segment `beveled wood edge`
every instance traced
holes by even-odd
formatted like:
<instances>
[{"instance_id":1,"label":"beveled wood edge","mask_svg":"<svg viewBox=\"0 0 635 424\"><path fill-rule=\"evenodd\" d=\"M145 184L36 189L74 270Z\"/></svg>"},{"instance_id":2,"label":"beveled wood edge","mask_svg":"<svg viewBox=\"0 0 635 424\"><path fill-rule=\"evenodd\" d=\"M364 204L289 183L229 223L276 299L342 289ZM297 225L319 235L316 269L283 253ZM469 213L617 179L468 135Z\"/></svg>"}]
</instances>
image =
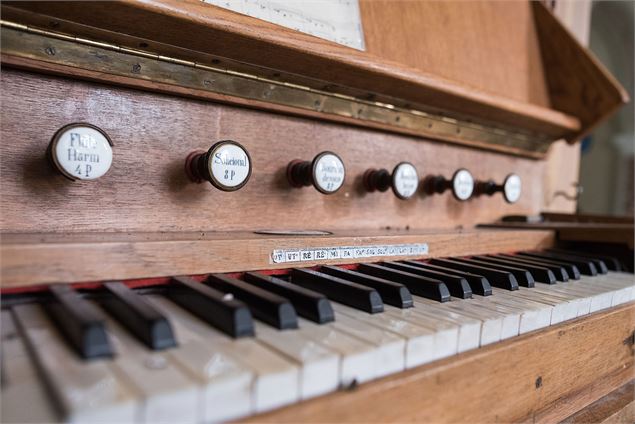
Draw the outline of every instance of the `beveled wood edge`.
<instances>
[{"instance_id":1,"label":"beveled wood edge","mask_svg":"<svg viewBox=\"0 0 635 424\"><path fill-rule=\"evenodd\" d=\"M635 301L606 311L602 311L438 361L372 382L367 383L349 391L340 391L273 411L246 418L240 422L380 422L423 421L439 423L448 422L558 422L633 379L635 369L632 348L623 339L630 338L635 330ZM508 363L515 355L530 355L539 351L536 363L523 362L512 370L506 369L498 376L498 370L488 365ZM426 395L445 415L429 415L425 404L412 401ZM567 385L548 377L560 374L573 376L573 384ZM437 396L449 392L456 396L454 404L437 400ZM590 381L575 381L576 372L583 372L587 378L594 373L596 378ZM570 361L571 351L562 349L564 345L584 357L577 361ZM515 399L500 392L523 393L524 399ZM609 340L611 346L596 344L597 340ZM503 405L503 410L493 407L492 401ZM485 399L495 391L500 397Z\"/></svg>"},{"instance_id":2,"label":"beveled wood edge","mask_svg":"<svg viewBox=\"0 0 635 424\"><path fill-rule=\"evenodd\" d=\"M552 230L556 231L558 240L565 241L594 242L623 244L633 249L635 242L634 223L621 222L613 223L585 222L566 222L548 221L535 223L529 222L500 222L489 224L480 224L478 228L495 228L535 230Z\"/></svg>"},{"instance_id":3,"label":"beveled wood edge","mask_svg":"<svg viewBox=\"0 0 635 424\"><path fill-rule=\"evenodd\" d=\"M465 146L471 148L482 149L536 159L542 159L546 158L546 153L522 149L510 146L489 143L482 141L457 138L450 135L436 136L431 133L423 133L403 127L399 127L355 118L323 113L279 104L232 96L160 82L108 74L101 72L78 68L0 53L0 63L4 66L58 76L76 78L103 83L120 85L125 87L204 100L214 101L233 105L265 110L297 116L330 121L334 122L413 136L424 139Z\"/></svg>"},{"instance_id":4,"label":"beveled wood edge","mask_svg":"<svg viewBox=\"0 0 635 424\"><path fill-rule=\"evenodd\" d=\"M145 38L169 45L195 50L266 68L309 77L321 81L372 92L467 115L546 133L557 138L578 130L581 124L577 118L558 111L489 94L470 87L375 57L366 53L198 1L150 0L142 2L125 0L112 3L107 12L113 19L104 19L103 13L92 13L90 2L81 5L69 2L60 7L53 2L3 3L2 7L24 10L108 31L118 35L124 34L138 38ZM142 26L128 26L120 19L113 18L122 13L145 24ZM168 33L161 30L165 25L165 20L173 30ZM19 23L30 24L32 20L28 18ZM204 43L210 39L216 39L218 43ZM265 45L269 54L261 55Z\"/></svg>"},{"instance_id":5,"label":"beveled wood edge","mask_svg":"<svg viewBox=\"0 0 635 424\"><path fill-rule=\"evenodd\" d=\"M4 289L62 282L86 282L113 279L125 279L159 277L173 275L289 268L295 266L307 267L322 264L342 264L354 262L373 262L411 258L403 256L380 257L285 263L273 263L271 257L273 249L282 249L427 243L429 247L429 257L491 253L548 247L554 244L553 231L533 231L467 230L434 232L416 231L370 231L365 235L359 231L348 232L338 231L328 236L267 236L250 233L210 233L201 239L193 239L192 234L179 239L178 234L170 238L160 234L154 238L150 235L120 234L116 240L98 239L91 241L80 235L74 242L72 234L57 241L54 238L42 243L38 235L8 235L3 237L0 246L0 288Z\"/></svg>"}]
</instances>

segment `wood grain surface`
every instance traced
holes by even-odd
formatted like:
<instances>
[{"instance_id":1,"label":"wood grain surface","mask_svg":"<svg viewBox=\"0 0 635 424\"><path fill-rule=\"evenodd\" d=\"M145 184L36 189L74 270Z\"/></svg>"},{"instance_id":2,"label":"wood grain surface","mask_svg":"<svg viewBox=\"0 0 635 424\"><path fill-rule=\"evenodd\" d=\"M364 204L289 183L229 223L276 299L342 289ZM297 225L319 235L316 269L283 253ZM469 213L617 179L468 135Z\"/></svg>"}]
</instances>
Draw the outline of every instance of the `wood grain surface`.
<instances>
[{"instance_id":1,"label":"wood grain surface","mask_svg":"<svg viewBox=\"0 0 635 424\"><path fill-rule=\"evenodd\" d=\"M567 418L560 423L564 424L603 423L607 424L630 423L635 422L635 380L631 380L630 382L608 394Z\"/></svg>"},{"instance_id":2,"label":"wood grain surface","mask_svg":"<svg viewBox=\"0 0 635 424\"><path fill-rule=\"evenodd\" d=\"M3 100L0 176L3 212L0 221L1 232L130 232L250 230L268 228L313 229L449 228L493 221L507 214L537 214L542 208L544 162L459 147L376 131L133 90L4 69L1 76ZM501 182L508 173L515 172L523 178L523 192L519 203L507 205L500 194L459 203L449 193L428 197L420 195L409 201L398 200L392 193L365 193L360 180L365 169L383 167L390 169L403 160L413 162L422 178L430 174L441 174L450 177L457 168L467 167L477 179L492 179ZM52 135L61 127L72 122L88 122L105 130L114 142L113 166L105 176L94 182L72 182L55 173L44 156ZM250 182L241 190L231 193L221 192L210 185L189 183L183 169L185 157L197 148L208 149L215 141L233 138L250 151L254 168ZM342 157L347 168L346 182L338 193L326 197L311 187L302 189L291 188L286 180L285 169L289 161L296 159L310 160L323 150L332 150Z\"/></svg>"},{"instance_id":3,"label":"wood grain surface","mask_svg":"<svg viewBox=\"0 0 635 424\"><path fill-rule=\"evenodd\" d=\"M121 35L150 41L145 43L160 50L155 53L164 54L159 48L164 45L177 47L215 57L222 62L224 58L268 69L268 74L279 72L304 76L321 82L321 87L335 88L339 86L360 90L370 96L388 96L413 104L421 104L439 109L550 134L557 138L577 130L579 123L576 118L552 109L502 96L397 62L343 46L260 20L206 4L198 0L151 0L140 2L127 0L116 2L3 2L3 15L19 19L28 24L35 22L55 23L54 30L64 32L68 21L78 36L89 36L99 29L101 35L121 40ZM26 11L49 18L13 13L12 10Z\"/></svg>"},{"instance_id":4,"label":"wood grain surface","mask_svg":"<svg viewBox=\"0 0 635 424\"><path fill-rule=\"evenodd\" d=\"M557 422L619 387L632 379L634 370L633 346L626 343L635 330L635 302L518 337L374 382L368 383L349 391L342 391L265 414L254 416L247 422L431 422L440 423L463 422Z\"/></svg>"},{"instance_id":5,"label":"wood grain surface","mask_svg":"<svg viewBox=\"0 0 635 424\"><path fill-rule=\"evenodd\" d=\"M383 0L360 0L360 6L367 51L376 56L392 60L478 89L495 95L545 107L551 107L535 24L529 2L517 1L437 1Z\"/></svg>"},{"instance_id":6,"label":"wood grain surface","mask_svg":"<svg viewBox=\"0 0 635 424\"><path fill-rule=\"evenodd\" d=\"M34 234L3 234L0 246L0 288L4 289L48 283L77 282L169 276L174 275L284 268L317 265L316 261L273 264L270 256L274 249L285 249L418 243L428 243L430 257L507 252L523 249L534 249L554 246L553 233L548 231L448 230L380 230L335 231L332 235L318 236L283 236L261 235L250 232L132 233ZM393 256L328 261L328 263L375 262L385 259L405 259Z\"/></svg>"}]
</instances>

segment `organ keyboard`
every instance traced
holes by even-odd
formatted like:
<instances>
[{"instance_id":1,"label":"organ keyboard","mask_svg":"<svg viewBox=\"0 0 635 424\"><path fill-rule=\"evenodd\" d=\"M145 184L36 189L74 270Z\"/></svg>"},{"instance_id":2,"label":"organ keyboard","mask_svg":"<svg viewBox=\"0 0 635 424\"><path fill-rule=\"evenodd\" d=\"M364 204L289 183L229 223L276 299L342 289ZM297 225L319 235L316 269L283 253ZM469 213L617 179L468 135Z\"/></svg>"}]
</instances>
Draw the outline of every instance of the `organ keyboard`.
<instances>
[{"instance_id":1,"label":"organ keyboard","mask_svg":"<svg viewBox=\"0 0 635 424\"><path fill-rule=\"evenodd\" d=\"M534 252L414 261L382 262L341 267L295 268L274 274L250 273L171 278L164 284L134 288L135 283L109 282L81 293L66 286L50 286L49 291L29 300L19 296L5 296L2 315L3 420L64 421L220 421L240 418L349 387L613 307L635 300L635 282L616 258L599 258L579 251L549 250Z\"/></svg>"},{"instance_id":2,"label":"organ keyboard","mask_svg":"<svg viewBox=\"0 0 635 424\"><path fill-rule=\"evenodd\" d=\"M633 381L635 290L633 275L633 219L575 215L575 202L555 196L576 182L579 150L575 143L628 99L624 90L541 2L347 1L345 22L359 22L365 50L353 49L196 0L126 0L115 2L2 2L2 51L0 273L1 300L1 422L388 422L401 421L462 422L560 421ZM302 18L304 3L297 2L292 10L262 4L280 22Z\"/></svg>"}]
</instances>

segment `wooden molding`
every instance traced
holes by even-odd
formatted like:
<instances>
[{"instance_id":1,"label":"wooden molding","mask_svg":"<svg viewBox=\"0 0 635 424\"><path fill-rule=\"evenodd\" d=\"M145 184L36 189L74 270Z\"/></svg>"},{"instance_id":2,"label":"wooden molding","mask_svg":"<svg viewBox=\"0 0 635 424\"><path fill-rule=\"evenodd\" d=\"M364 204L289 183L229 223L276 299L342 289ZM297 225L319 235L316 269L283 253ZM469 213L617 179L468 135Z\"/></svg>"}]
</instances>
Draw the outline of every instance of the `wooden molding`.
<instances>
[{"instance_id":1,"label":"wooden molding","mask_svg":"<svg viewBox=\"0 0 635 424\"><path fill-rule=\"evenodd\" d=\"M339 231L327 236L280 236L260 235L246 232L206 233L68 234L3 234L0 249L0 288L7 289L48 283L69 282L88 282L102 280L144 278L189 274L287 268L295 266L311 266L326 262L312 261L297 263L272 264L271 255L274 249L282 249L427 243L429 247L429 257L490 253L549 247L554 244L553 233L546 231L525 232L521 231L475 230L457 231L387 231ZM330 264L406 259L406 257L392 256L329 261Z\"/></svg>"},{"instance_id":2,"label":"wooden molding","mask_svg":"<svg viewBox=\"0 0 635 424\"><path fill-rule=\"evenodd\" d=\"M634 365L633 346L624 341L631 338L635 329L635 302L626 305L564 323L440 361L346 391L342 391L265 414L255 416L245 421L254 423L275 422L431 422L440 423L463 422L558 422L633 379Z\"/></svg>"},{"instance_id":3,"label":"wooden molding","mask_svg":"<svg viewBox=\"0 0 635 424\"><path fill-rule=\"evenodd\" d=\"M275 25L196 1L154 0L139 2L125 0L114 3L91 2L80 5L73 2L4 2L2 12L5 19L20 19L20 23L29 24L55 21L55 31L63 32L69 26L78 32L76 36L94 36L97 29L101 35L119 38L125 36L180 48L290 74L301 75L321 82L321 86L346 87L354 89L374 98L384 96L395 98L412 105L426 105L443 111L461 114L476 120L485 120L550 135L554 140L578 129L579 124L576 118L548 108L495 95L394 62Z\"/></svg>"}]
</instances>

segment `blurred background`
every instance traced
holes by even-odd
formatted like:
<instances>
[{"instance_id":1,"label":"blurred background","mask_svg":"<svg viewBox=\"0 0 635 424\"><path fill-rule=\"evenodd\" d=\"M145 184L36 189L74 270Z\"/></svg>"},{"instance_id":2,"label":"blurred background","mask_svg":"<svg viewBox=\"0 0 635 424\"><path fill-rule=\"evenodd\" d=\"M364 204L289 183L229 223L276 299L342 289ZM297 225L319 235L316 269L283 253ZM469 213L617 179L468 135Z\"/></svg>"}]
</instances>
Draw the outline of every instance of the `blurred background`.
<instances>
[{"instance_id":1,"label":"blurred background","mask_svg":"<svg viewBox=\"0 0 635 424\"><path fill-rule=\"evenodd\" d=\"M620 215L634 215L634 148L635 144L634 125L635 110L634 105L634 38L635 1L608 1L558 0L551 5L555 12L569 27L581 43L587 45L599 59L620 82L630 95L631 102L600 126L579 145L581 155L580 170L580 183L582 191L578 200L578 212L585 213ZM589 24L583 25L586 20Z\"/></svg>"}]
</instances>

